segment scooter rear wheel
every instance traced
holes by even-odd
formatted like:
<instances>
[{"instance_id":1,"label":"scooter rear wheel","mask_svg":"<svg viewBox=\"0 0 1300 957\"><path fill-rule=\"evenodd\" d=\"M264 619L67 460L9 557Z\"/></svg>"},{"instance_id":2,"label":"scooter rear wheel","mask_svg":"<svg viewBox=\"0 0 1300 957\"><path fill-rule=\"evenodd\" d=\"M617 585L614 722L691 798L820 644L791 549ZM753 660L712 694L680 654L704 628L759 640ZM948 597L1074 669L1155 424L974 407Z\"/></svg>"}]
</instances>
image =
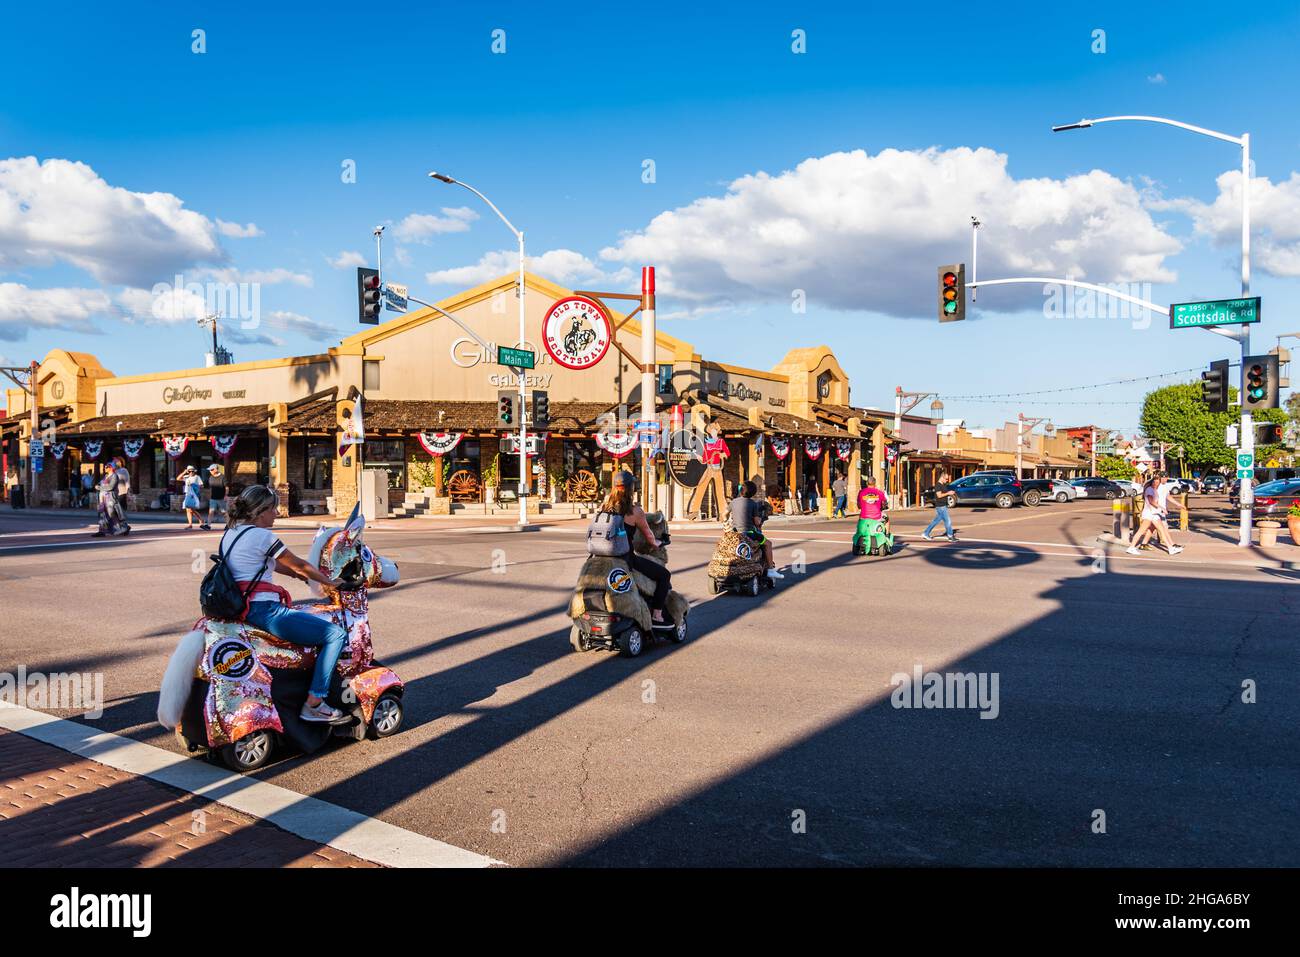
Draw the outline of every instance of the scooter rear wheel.
<instances>
[{"instance_id":1,"label":"scooter rear wheel","mask_svg":"<svg viewBox=\"0 0 1300 957\"><path fill-rule=\"evenodd\" d=\"M267 763L274 749L275 739L272 731L260 730L248 734L232 744L224 746L220 749L221 758L228 767L237 772L246 772L259 769Z\"/></svg>"},{"instance_id":2,"label":"scooter rear wheel","mask_svg":"<svg viewBox=\"0 0 1300 957\"><path fill-rule=\"evenodd\" d=\"M757 575L747 581L744 587L746 593L752 597L756 597L760 593L761 583Z\"/></svg>"},{"instance_id":3,"label":"scooter rear wheel","mask_svg":"<svg viewBox=\"0 0 1300 957\"><path fill-rule=\"evenodd\" d=\"M622 654L627 657L637 657L644 648L644 637L639 628L633 626L617 636L617 643Z\"/></svg>"},{"instance_id":4,"label":"scooter rear wheel","mask_svg":"<svg viewBox=\"0 0 1300 957\"><path fill-rule=\"evenodd\" d=\"M570 643L573 650L577 652L586 652L590 650L590 646L587 642L580 627L575 624L571 627L570 638Z\"/></svg>"}]
</instances>

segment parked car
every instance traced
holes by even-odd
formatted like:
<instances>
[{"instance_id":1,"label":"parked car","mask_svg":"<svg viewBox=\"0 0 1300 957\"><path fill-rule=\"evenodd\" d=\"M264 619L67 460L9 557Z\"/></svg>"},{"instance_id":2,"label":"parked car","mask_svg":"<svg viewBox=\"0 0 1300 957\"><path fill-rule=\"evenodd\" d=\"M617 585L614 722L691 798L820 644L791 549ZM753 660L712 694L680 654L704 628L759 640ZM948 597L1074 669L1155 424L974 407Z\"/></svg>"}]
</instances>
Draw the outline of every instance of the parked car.
<instances>
[{"instance_id":1,"label":"parked car","mask_svg":"<svg viewBox=\"0 0 1300 957\"><path fill-rule=\"evenodd\" d=\"M1260 484L1254 488L1254 500L1252 511L1254 518L1265 517L1284 521L1288 510L1300 497L1300 478L1290 478Z\"/></svg>"},{"instance_id":2,"label":"parked car","mask_svg":"<svg viewBox=\"0 0 1300 957\"><path fill-rule=\"evenodd\" d=\"M999 508L1008 508L1023 502L1024 494L1021 482L1016 479L1013 474L985 472L968 475L951 482L948 505L993 505Z\"/></svg>"},{"instance_id":3,"label":"parked car","mask_svg":"<svg viewBox=\"0 0 1300 957\"><path fill-rule=\"evenodd\" d=\"M1050 498L1058 503L1062 503L1076 500L1078 496L1078 490L1067 481L1060 479L1047 480L1051 483Z\"/></svg>"},{"instance_id":4,"label":"parked car","mask_svg":"<svg viewBox=\"0 0 1300 957\"><path fill-rule=\"evenodd\" d=\"M1014 471L1009 469L991 469L974 472L970 476L982 476L989 475L1009 479L1014 482L1018 482L1021 488L1023 504L1029 506L1038 506L1042 501L1054 499L1051 479L1021 478L1017 479Z\"/></svg>"},{"instance_id":5,"label":"parked car","mask_svg":"<svg viewBox=\"0 0 1300 957\"><path fill-rule=\"evenodd\" d=\"M1225 477L1217 474L1212 474L1203 478L1201 489L1204 494L1221 494L1227 489L1227 483Z\"/></svg>"},{"instance_id":6,"label":"parked car","mask_svg":"<svg viewBox=\"0 0 1300 957\"><path fill-rule=\"evenodd\" d=\"M1167 481L1172 490L1170 494L1182 495L1183 494L1191 494L1197 491L1195 484L1192 480L1184 478L1172 478Z\"/></svg>"},{"instance_id":7,"label":"parked car","mask_svg":"<svg viewBox=\"0 0 1300 957\"><path fill-rule=\"evenodd\" d=\"M1142 495L1143 487L1142 483L1132 480L1116 479L1112 481L1123 490L1126 495L1133 496Z\"/></svg>"},{"instance_id":8,"label":"parked car","mask_svg":"<svg viewBox=\"0 0 1300 957\"><path fill-rule=\"evenodd\" d=\"M1126 494L1124 489L1114 481L1098 477L1088 477L1070 480L1070 484L1075 487L1080 498L1099 499L1114 499Z\"/></svg>"}]
</instances>

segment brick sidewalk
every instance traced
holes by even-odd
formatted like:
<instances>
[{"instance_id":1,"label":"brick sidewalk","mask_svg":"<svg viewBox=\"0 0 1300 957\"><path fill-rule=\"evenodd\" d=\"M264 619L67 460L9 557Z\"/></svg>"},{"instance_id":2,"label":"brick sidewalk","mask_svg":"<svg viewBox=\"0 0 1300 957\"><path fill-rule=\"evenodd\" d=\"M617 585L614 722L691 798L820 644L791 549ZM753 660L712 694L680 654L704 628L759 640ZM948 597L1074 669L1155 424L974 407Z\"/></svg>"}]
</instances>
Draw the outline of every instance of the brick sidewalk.
<instances>
[{"instance_id":1,"label":"brick sidewalk","mask_svg":"<svg viewBox=\"0 0 1300 957\"><path fill-rule=\"evenodd\" d=\"M169 866L276 867L377 867L372 863L296 836L271 825L215 803L144 778L111 768L20 734L0 729L0 842L6 867L144 867Z\"/></svg>"}]
</instances>

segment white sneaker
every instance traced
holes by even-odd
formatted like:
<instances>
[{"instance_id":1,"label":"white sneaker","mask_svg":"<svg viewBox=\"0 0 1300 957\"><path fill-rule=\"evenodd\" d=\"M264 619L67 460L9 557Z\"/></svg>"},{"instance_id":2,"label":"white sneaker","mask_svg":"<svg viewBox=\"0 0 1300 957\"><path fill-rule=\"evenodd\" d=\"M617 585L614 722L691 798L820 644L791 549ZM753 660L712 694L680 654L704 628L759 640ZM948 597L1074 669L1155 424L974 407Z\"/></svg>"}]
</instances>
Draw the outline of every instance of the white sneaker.
<instances>
[{"instance_id":1,"label":"white sneaker","mask_svg":"<svg viewBox=\"0 0 1300 957\"><path fill-rule=\"evenodd\" d=\"M778 580L782 580L786 577L775 568L771 568L766 571L766 575L769 579Z\"/></svg>"},{"instance_id":2,"label":"white sneaker","mask_svg":"<svg viewBox=\"0 0 1300 957\"><path fill-rule=\"evenodd\" d=\"M1125 550L1127 554L1134 555L1140 555L1140 550L1136 545L1132 545Z\"/></svg>"},{"instance_id":3,"label":"white sneaker","mask_svg":"<svg viewBox=\"0 0 1300 957\"><path fill-rule=\"evenodd\" d=\"M927 533L923 533L922 538L926 541L933 541L932 537Z\"/></svg>"},{"instance_id":4,"label":"white sneaker","mask_svg":"<svg viewBox=\"0 0 1300 957\"><path fill-rule=\"evenodd\" d=\"M1169 553L1171 555L1176 555L1181 553L1185 549L1181 546L1175 545L1170 548Z\"/></svg>"}]
</instances>

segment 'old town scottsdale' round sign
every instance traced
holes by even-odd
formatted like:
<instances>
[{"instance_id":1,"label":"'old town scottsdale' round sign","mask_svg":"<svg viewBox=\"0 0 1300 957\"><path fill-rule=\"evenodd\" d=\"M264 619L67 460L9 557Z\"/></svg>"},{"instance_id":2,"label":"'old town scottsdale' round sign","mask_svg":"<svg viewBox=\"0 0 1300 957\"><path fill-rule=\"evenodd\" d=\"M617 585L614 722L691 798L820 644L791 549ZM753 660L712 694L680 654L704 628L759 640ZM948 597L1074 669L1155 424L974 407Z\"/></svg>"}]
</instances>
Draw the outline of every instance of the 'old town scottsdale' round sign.
<instances>
[{"instance_id":1,"label":"'old town scottsdale' round sign","mask_svg":"<svg viewBox=\"0 0 1300 957\"><path fill-rule=\"evenodd\" d=\"M592 367L602 359L609 347L611 340L609 321L603 308L593 300L583 296L571 296L557 300L546 313L543 322L543 343L550 356L559 364L572 370L584 370Z\"/></svg>"}]
</instances>

